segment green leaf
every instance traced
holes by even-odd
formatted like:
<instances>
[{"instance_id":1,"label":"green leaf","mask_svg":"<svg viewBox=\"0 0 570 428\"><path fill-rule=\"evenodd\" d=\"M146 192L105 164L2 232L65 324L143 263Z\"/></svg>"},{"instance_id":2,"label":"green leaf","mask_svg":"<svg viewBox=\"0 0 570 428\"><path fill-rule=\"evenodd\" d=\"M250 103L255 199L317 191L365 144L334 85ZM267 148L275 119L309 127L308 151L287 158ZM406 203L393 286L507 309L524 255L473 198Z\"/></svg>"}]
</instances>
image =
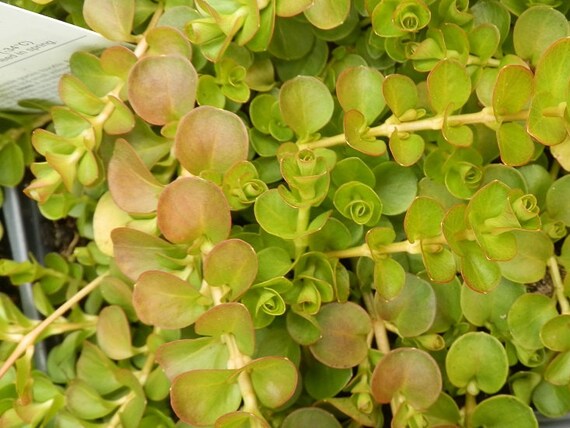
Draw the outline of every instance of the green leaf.
<instances>
[{"instance_id":1,"label":"green leaf","mask_svg":"<svg viewBox=\"0 0 570 428\"><path fill-rule=\"evenodd\" d=\"M453 60L443 60L436 65L429 74L427 80L428 93L431 105L437 114L442 114L449 108L453 111L461 108L467 101L471 93L471 81L464 67L459 63Z\"/></svg>"},{"instance_id":2,"label":"green leaf","mask_svg":"<svg viewBox=\"0 0 570 428\"><path fill-rule=\"evenodd\" d=\"M171 404L177 416L183 421L192 425L213 425L218 418L226 414L237 410L242 400L242 396L237 381L238 370L194 370L179 375L173 380L171 388Z\"/></svg>"},{"instance_id":3,"label":"green leaf","mask_svg":"<svg viewBox=\"0 0 570 428\"><path fill-rule=\"evenodd\" d=\"M430 284L426 281L410 273L406 273L405 284L400 293L390 300L385 300L377 294L375 298L375 304L381 318L394 324L398 331L400 337L415 337L427 332L432 325L434 321L436 313L436 296Z\"/></svg>"},{"instance_id":4,"label":"green leaf","mask_svg":"<svg viewBox=\"0 0 570 428\"><path fill-rule=\"evenodd\" d=\"M540 92L536 92L532 99L527 124L528 133L542 144L549 146L561 145L567 138L567 132L566 125L560 105L556 95L545 90ZM534 82L538 82L536 78Z\"/></svg>"},{"instance_id":5,"label":"green leaf","mask_svg":"<svg viewBox=\"0 0 570 428\"><path fill-rule=\"evenodd\" d=\"M568 75L570 71L570 38L562 38L549 46L540 59L536 67L535 76L535 92L534 101L538 97L541 92L547 92L553 97L552 102L547 106L552 106L556 105L560 102L566 101L566 96L568 89Z\"/></svg>"},{"instance_id":6,"label":"green leaf","mask_svg":"<svg viewBox=\"0 0 570 428\"><path fill-rule=\"evenodd\" d=\"M570 410L570 390L567 385L561 386L554 385L546 381L542 381L533 391L532 399L532 403L540 413L550 418L559 418L566 415Z\"/></svg>"},{"instance_id":7,"label":"green leaf","mask_svg":"<svg viewBox=\"0 0 570 428\"><path fill-rule=\"evenodd\" d=\"M210 286L223 287L229 287L230 291L229 295L227 296L229 300L235 300L247 290L253 282L257 274L258 262L256 254L251 245L239 239L229 239L216 244L204 259L203 270L204 278Z\"/></svg>"},{"instance_id":8,"label":"green leaf","mask_svg":"<svg viewBox=\"0 0 570 428\"><path fill-rule=\"evenodd\" d=\"M167 377L171 381L181 374L190 371L200 369L225 369L227 366L229 355L228 347L216 338L202 337L203 338L177 340L163 344L156 350L156 359Z\"/></svg>"},{"instance_id":9,"label":"green leaf","mask_svg":"<svg viewBox=\"0 0 570 428\"><path fill-rule=\"evenodd\" d=\"M237 412L228 413L224 415L217 419L215 424L215 428L251 428L255 427L264 428L268 428L269 426L265 420L260 417L248 412L242 411L235 411Z\"/></svg>"},{"instance_id":10,"label":"green leaf","mask_svg":"<svg viewBox=\"0 0 570 428\"><path fill-rule=\"evenodd\" d=\"M166 329L175 329L187 327L195 322L206 310L210 300L204 296L187 282L170 274L158 271L145 271L138 279L133 290L133 304L140 320L147 324Z\"/></svg>"},{"instance_id":11,"label":"green leaf","mask_svg":"<svg viewBox=\"0 0 570 428\"><path fill-rule=\"evenodd\" d=\"M461 292L461 307L463 314L468 322L476 326L481 327L485 326L493 331L498 331L504 334L508 333L507 315L512 305L519 297L525 293L525 288L518 284L502 279L496 288L487 293L482 293L474 290L468 287L462 287Z\"/></svg>"},{"instance_id":12,"label":"green leaf","mask_svg":"<svg viewBox=\"0 0 570 428\"><path fill-rule=\"evenodd\" d=\"M103 353L99 347L88 341L84 341L81 354L77 360L76 374L79 380L83 381L96 390L100 394L105 395L117 390L122 386L115 376L117 368L113 362Z\"/></svg>"},{"instance_id":13,"label":"green leaf","mask_svg":"<svg viewBox=\"0 0 570 428\"><path fill-rule=\"evenodd\" d=\"M313 77L307 76L299 76L284 83L279 93L279 105L284 122L302 139L305 139L319 130L328 123L332 116L334 105L332 96L324 83Z\"/></svg>"},{"instance_id":14,"label":"green leaf","mask_svg":"<svg viewBox=\"0 0 570 428\"><path fill-rule=\"evenodd\" d=\"M317 360L330 367L337 368L347 368L356 366L366 358L368 351L368 346L366 342L366 338L372 327L369 315L363 308L351 302L345 303L331 303L323 306L316 317L321 329L321 338L310 346L310 350Z\"/></svg>"},{"instance_id":15,"label":"green leaf","mask_svg":"<svg viewBox=\"0 0 570 428\"><path fill-rule=\"evenodd\" d=\"M543 295L537 294L524 294L514 302L509 311L507 320L509 328L515 343L529 350L537 350L544 347L540 338L540 332L543 326L551 319L558 315L554 301Z\"/></svg>"},{"instance_id":16,"label":"green leaf","mask_svg":"<svg viewBox=\"0 0 570 428\"><path fill-rule=\"evenodd\" d=\"M131 145L125 140L121 138L115 142L113 154L108 166L107 177L111 193L115 202L120 208L129 213L138 214L155 212L157 208L159 195L164 187L151 173Z\"/></svg>"},{"instance_id":17,"label":"green leaf","mask_svg":"<svg viewBox=\"0 0 570 428\"><path fill-rule=\"evenodd\" d=\"M447 354L445 363L450 382L455 386L466 390L471 394L475 395L480 391L490 394L497 393L506 382L509 368L506 350L498 339L485 332L469 332L458 338L451 346Z\"/></svg>"},{"instance_id":18,"label":"green leaf","mask_svg":"<svg viewBox=\"0 0 570 428\"><path fill-rule=\"evenodd\" d=\"M529 60L534 66L538 63L544 51L556 41L570 35L570 29L566 18L563 13L549 6L540 4L529 8L520 15L516 21L513 32L513 42L516 54L524 60Z\"/></svg>"},{"instance_id":19,"label":"green leaf","mask_svg":"<svg viewBox=\"0 0 570 428\"><path fill-rule=\"evenodd\" d=\"M337 210L345 217L352 220L359 225L373 226L377 224L380 218L382 211L382 202L376 193L370 187L360 182L352 181L347 183L342 184L336 191L333 198L333 202Z\"/></svg>"},{"instance_id":20,"label":"green leaf","mask_svg":"<svg viewBox=\"0 0 570 428\"><path fill-rule=\"evenodd\" d=\"M59 84L59 93L60 97L65 104L76 111L90 115L98 115L106 105L101 99L91 92L87 86L80 80L77 77L67 74L61 77Z\"/></svg>"},{"instance_id":21,"label":"green leaf","mask_svg":"<svg viewBox=\"0 0 570 428\"><path fill-rule=\"evenodd\" d=\"M422 137L417 134L410 134L394 131L391 136L389 142L390 150L395 161L402 166L408 167L419 161L424 153L425 147L425 143Z\"/></svg>"},{"instance_id":22,"label":"green leaf","mask_svg":"<svg viewBox=\"0 0 570 428\"><path fill-rule=\"evenodd\" d=\"M159 270L169 272L180 268L180 264L176 262L184 259L187 255L185 247L173 245L155 236L147 234L139 230L123 227L119 227L112 231L111 236L113 243L114 255L114 259L122 273L135 282L141 274L148 270Z\"/></svg>"},{"instance_id":23,"label":"green leaf","mask_svg":"<svg viewBox=\"0 0 570 428\"><path fill-rule=\"evenodd\" d=\"M511 122L511 123L502 123L497 131L497 140L499 147L502 160L504 164L511 166L520 166L529 163L534 155L535 149L535 145L531 138L521 124Z\"/></svg>"},{"instance_id":24,"label":"green leaf","mask_svg":"<svg viewBox=\"0 0 570 428\"><path fill-rule=\"evenodd\" d=\"M158 227L166 238L174 243L186 243L191 244L197 240L206 239L213 243L220 242L228 237L231 226L230 208L221 189L211 182L195 177L184 177L169 184L160 195L157 212Z\"/></svg>"},{"instance_id":25,"label":"green leaf","mask_svg":"<svg viewBox=\"0 0 570 428\"><path fill-rule=\"evenodd\" d=\"M382 91L383 75L377 70L373 68L360 66L347 68L338 77L336 83L336 93L340 104L344 111L357 110L363 114L366 119L366 124L371 124L380 114L384 108L385 104L384 97Z\"/></svg>"},{"instance_id":26,"label":"green leaf","mask_svg":"<svg viewBox=\"0 0 570 428\"><path fill-rule=\"evenodd\" d=\"M413 80L407 76L399 74L391 74L386 77L383 82L382 89L386 103L394 115L399 118L409 111L415 108L418 103L418 92L415 84Z\"/></svg>"},{"instance_id":27,"label":"green leaf","mask_svg":"<svg viewBox=\"0 0 570 428\"><path fill-rule=\"evenodd\" d=\"M391 161L386 161L375 167L373 171L376 178L376 185L374 189L381 199L383 206L382 214L389 215L393 215L400 214L406 211L413 201L417 193L417 177L414 173L411 168L405 168Z\"/></svg>"},{"instance_id":28,"label":"green leaf","mask_svg":"<svg viewBox=\"0 0 570 428\"><path fill-rule=\"evenodd\" d=\"M471 52L478 56L481 62L486 62L494 55L498 48L500 43L500 37L501 37L498 27L490 23L484 23L476 27L468 33L469 43Z\"/></svg>"},{"instance_id":29,"label":"green leaf","mask_svg":"<svg viewBox=\"0 0 570 428\"><path fill-rule=\"evenodd\" d=\"M570 351L570 337L567 333L570 327L570 314L562 314L551 319L544 324L540 332L540 337L543 344L548 348L554 351L561 352L565 352Z\"/></svg>"},{"instance_id":30,"label":"green leaf","mask_svg":"<svg viewBox=\"0 0 570 428\"><path fill-rule=\"evenodd\" d=\"M9 143L0 148L0 186L14 187L22 180L25 170L24 156L20 147L17 144Z\"/></svg>"},{"instance_id":31,"label":"green leaf","mask_svg":"<svg viewBox=\"0 0 570 428\"><path fill-rule=\"evenodd\" d=\"M129 100L135 112L146 121L155 125L163 125L179 119L194 107L198 75L191 62L182 56L172 55L147 56L137 62L129 74L128 91Z\"/></svg>"},{"instance_id":32,"label":"green leaf","mask_svg":"<svg viewBox=\"0 0 570 428\"><path fill-rule=\"evenodd\" d=\"M340 423L331 413L317 407L306 407L297 409L288 414L280 427L285 428L312 427L327 428L340 428L342 427Z\"/></svg>"},{"instance_id":33,"label":"green leaf","mask_svg":"<svg viewBox=\"0 0 570 428\"><path fill-rule=\"evenodd\" d=\"M88 25L95 31L107 38L114 41L132 41L131 33L133 28L133 23L135 12L135 0L85 0L83 7L83 16Z\"/></svg>"},{"instance_id":34,"label":"green leaf","mask_svg":"<svg viewBox=\"0 0 570 428\"><path fill-rule=\"evenodd\" d=\"M473 242L464 242L462 246L464 256L461 260L461 273L466 284L475 291L486 293L492 290L498 285L501 278L501 272L500 268L496 262L488 259L478 245Z\"/></svg>"},{"instance_id":35,"label":"green leaf","mask_svg":"<svg viewBox=\"0 0 570 428\"><path fill-rule=\"evenodd\" d=\"M568 226L570 225L570 200L564 196L570 191L570 176L566 175L554 181L546 193L546 208L550 216L555 220L559 220L563 222Z\"/></svg>"},{"instance_id":36,"label":"green leaf","mask_svg":"<svg viewBox=\"0 0 570 428\"><path fill-rule=\"evenodd\" d=\"M113 111L109 117L105 122L103 128L106 133L110 135L118 135L130 132L135 127L135 119L134 115L130 109L125 103L118 98L113 96L109 96L109 100L114 107Z\"/></svg>"},{"instance_id":37,"label":"green leaf","mask_svg":"<svg viewBox=\"0 0 570 428\"><path fill-rule=\"evenodd\" d=\"M351 4L350 0L315 0L303 12L308 21L316 27L325 30L337 27L343 23L348 16Z\"/></svg>"},{"instance_id":38,"label":"green leaf","mask_svg":"<svg viewBox=\"0 0 570 428\"><path fill-rule=\"evenodd\" d=\"M367 126L365 117L359 110L349 110L344 114L343 123L343 131L345 135L347 144L352 148L362 153L372 156L380 156L386 153L386 144L381 140L368 136L369 127Z\"/></svg>"},{"instance_id":39,"label":"green leaf","mask_svg":"<svg viewBox=\"0 0 570 428\"><path fill-rule=\"evenodd\" d=\"M87 383L79 380L72 380L65 392L66 406L72 414L82 419L91 420L101 418L111 413L119 404L112 401L103 399L94 388L90 387Z\"/></svg>"},{"instance_id":40,"label":"green leaf","mask_svg":"<svg viewBox=\"0 0 570 428\"><path fill-rule=\"evenodd\" d=\"M554 251L553 244L550 238L544 232L522 231L514 231L513 234L516 241L517 253L511 260L499 262L499 266L504 277L513 281L521 283L530 283L539 281L545 276L547 261L552 256Z\"/></svg>"},{"instance_id":41,"label":"green leaf","mask_svg":"<svg viewBox=\"0 0 570 428\"><path fill-rule=\"evenodd\" d=\"M276 408L286 403L293 395L297 387L298 377L297 369L293 363L286 358L271 356L257 359L248 364L245 368L249 373L254 391L261 404L270 408Z\"/></svg>"},{"instance_id":42,"label":"green leaf","mask_svg":"<svg viewBox=\"0 0 570 428\"><path fill-rule=\"evenodd\" d=\"M306 390L310 396L318 400L334 397L345 387L352 378L352 370L348 368L338 369L327 366L319 362L310 356L303 361L306 365L306 369L303 375L303 382Z\"/></svg>"},{"instance_id":43,"label":"green leaf","mask_svg":"<svg viewBox=\"0 0 570 428\"><path fill-rule=\"evenodd\" d=\"M533 76L531 71L522 65L512 64L504 67L500 69L494 86L492 104L494 113L499 120L500 116L518 113L526 107L533 91Z\"/></svg>"},{"instance_id":44,"label":"green leaf","mask_svg":"<svg viewBox=\"0 0 570 428\"><path fill-rule=\"evenodd\" d=\"M438 202L431 198L419 196L415 198L413 202L407 211L404 220L404 227L408 240L412 243L419 239L431 238L440 235L441 231L441 226L443 219L445 213L442 206Z\"/></svg>"},{"instance_id":45,"label":"green leaf","mask_svg":"<svg viewBox=\"0 0 570 428\"><path fill-rule=\"evenodd\" d=\"M297 313L291 310L287 312L286 323L287 331L294 341L302 345L310 345L316 343L322 336L321 331L321 327L315 317L311 315L302 313Z\"/></svg>"},{"instance_id":46,"label":"green leaf","mask_svg":"<svg viewBox=\"0 0 570 428\"><path fill-rule=\"evenodd\" d=\"M486 399L478 404L475 409L472 416L472 421L475 426L484 426L490 428L538 428L538 423L536 417L532 409L517 398L509 395L498 395Z\"/></svg>"},{"instance_id":47,"label":"green leaf","mask_svg":"<svg viewBox=\"0 0 570 428\"><path fill-rule=\"evenodd\" d=\"M255 203L254 207L255 217L262 228L270 234L286 239L293 239L316 232L322 228L330 215L330 212L326 212L318 216L311 222L306 230L297 230L297 219L299 215L299 210L291 206L284 201L277 189L271 189L259 196Z\"/></svg>"},{"instance_id":48,"label":"green leaf","mask_svg":"<svg viewBox=\"0 0 570 428\"><path fill-rule=\"evenodd\" d=\"M113 305L103 308L99 314L96 331L97 341L100 347L106 355L113 359L120 360L130 358L133 354L133 350L131 344L131 334L129 322L123 310L118 306Z\"/></svg>"},{"instance_id":49,"label":"green leaf","mask_svg":"<svg viewBox=\"0 0 570 428\"><path fill-rule=\"evenodd\" d=\"M373 283L379 297L385 300L390 301L399 295L405 285L406 279L405 271L401 264L390 257L384 257L375 259Z\"/></svg>"},{"instance_id":50,"label":"green leaf","mask_svg":"<svg viewBox=\"0 0 570 428\"><path fill-rule=\"evenodd\" d=\"M544 379L549 382L555 385L563 386L567 386L570 382L570 352L566 351L558 354L554 359L550 361L544 373Z\"/></svg>"},{"instance_id":51,"label":"green leaf","mask_svg":"<svg viewBox=\"0 0 570 428\"><path fill-rule=\"evenodd\" d=\"M289 17L294 16L302 12L306 9L311 6L312 2L311 0L276 0L276 12L277 16L284 17Z\"/></svg>"},{"instance_id":52,"label":"green leaf","mask_svg":"<svg viewBox=\"0 0 570 428\"><path fill-rule=\"evenodd\" d=\"M442 379L439 367L434 359L427 352L414 348L401 348L391 351L382 358L374 370L371 380L371 391L376 401L380 403L388 403L403 396L407 404L417 410L423 410L428 408L436 402L442 390Z\"/></svg>"},{"instance_id":53,"label":"green leaf","mask_svg":"<svg viewBox=\"0 0 570 428\"><path fill-rule=\"evenodd\" d=\"M422 259L429 277L432 281L440 283L446 283L455 278L457 271L455 256L451 251L439 244L437 245L427 244L421 243L422 253Z\"/></svg>"},{"instance_id":54,"label":"green leaf","mask_svg":"<svg viewBox=\"0 0 570 428\"><path fill-rule=\"evenodd\" d=\"M240 303L224 303L219 305L215 306L199 317L195 324L195 330L197 334L217 337L230 334L234 336L238 347L241 352L246 355L251 356L254 351L254 332L253 325L250 314L244 305Z\"/></svg>"}]
</instances>

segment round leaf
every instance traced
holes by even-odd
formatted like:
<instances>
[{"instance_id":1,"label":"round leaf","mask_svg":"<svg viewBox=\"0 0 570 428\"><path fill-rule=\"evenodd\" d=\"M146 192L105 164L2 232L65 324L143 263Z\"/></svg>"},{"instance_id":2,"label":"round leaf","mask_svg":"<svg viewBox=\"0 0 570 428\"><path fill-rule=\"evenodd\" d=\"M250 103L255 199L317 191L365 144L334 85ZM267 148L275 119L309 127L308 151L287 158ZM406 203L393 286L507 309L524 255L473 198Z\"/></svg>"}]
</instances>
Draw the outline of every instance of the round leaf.
<instances>
[{"instance_id":1,"label":"round leaf","mask_svg":"<svg viewBox=\"0 0 570 428\"><path fill-rule=\"evenodd\" d=\"M289 359L278 357L265 357L255 360L247 365L246 369L249 373L254 391L261 404L270 408L276 408L286 403L293 395L296 389L298 380L298 374L295 366Z\"/></svg>"},{"instance_id":2,"label":"round leaf","mask_svg":"<svg viewBox=\"0 0 570 428\"><path fill-rule=\"evenodd\" d=\"M325 30L334 28L342 24L349 14L351 4L350 0L315 0L308 8L304 10L304 14L308 21L316 27Z\"/></svg>"},{"instance_id":3,"label":"round leaf","mask_svg":"<svg viewBox=\"0 0 570 428\"><path fill-rule=\"evenodd\" d=\"M307 407L298 409L290 413L283 421L281 428L319 427L320 428L340 428L342 427L340 423L331 413L317 407Z\"/></svg>"},{"instance_id":4,"label":"round leaf","mask_svg":"<svg viewBox=\"0 0 570 428\"><path fill-rule=\"evenodd\" d=\"M514 64L508 65L500 69L493 91L493 105L494 113L498 116L517 113L525 108L531 96L533 88L533 79L532 72L524 66Z\"/></svg>"},{"instance_id":5,"label":"round leaf","mask_svg":"<svg viewBox=\"0 0 570 428\"><path fill-rule=\"evenodd\" d=\"M442 206L435 200L427 197L416 197L414 201L406 213L404 221L404 228L409 241L414 242L418 239L422 239L439 236L441 232L441 226L443 219L445 213Z\"/></svg>"},{"instance_id":6,"label":"round leaf","mask_svg":"<svg viewBox=\"0 0 570 428\"><path fill-rule=\"evenodd\" d=\"M279 94L279 105L284 122L302 139L308 137L316 132L328 123L332 116L334 108L334 104L332 96L324 83L314 77L306 76L299 76L284 83Z\"/></svg>"},{"instance_id":7,"label":"round leaf","mask_svg":"<svg viewBox=\"0 0 570 428\"><path fill-rule=\"evenodd\" d=\"M174 329L183 328L193 324L200 315L205 312L209 300L187 282L167 273L156 271L147 271L141 275L135 285L133 293L133 304L140 320L147 324L166 329Z\"/></svg>"},{"instance_id":8,"label":"round leaf","mask_svg":"<svg viewBox=\"0 0 570 428\"><path fill-rule=\"evenodd\" d=\"M212 183L196 177L184 177L169 184L160 195L157 213L158 227L167 239L175 243L192 243L198 239L206 239L213 243L224 240L229 234L231 226L230 208L222 191Z\"/></svg>"},{"instance_id":9,"label":"round leaf","mask_svg":"<svg viewBox=\"0 0 570 428\"><path fill-rule=\"evenodd\" d=\"M550 187L546 195L546 208L549 214L553 219L563 221L568 226L570 226L570 198L566 197L570 191L570 175L565 175L554 182Z\"/></svg>"},{"instance_id":10,"label":"round leaf","mask_svg":"<svg viewBox=\"0 0 570 428\"><path fill-rule=\"evenodd\" d=\"M243 122L236 114L210 106L201 106L191 111L183 117L178 126L175 138L175 154L182 166L194 175L198 175L204 171L215 171L223 173L236 163L247 159L249 142L247 130Z\"/></svg>"},{"instance_id":11,"label":"round leaf","mask_svg":"<svg viewBox=\"0 0 570 428\"><path fill-rule=\"evenodd\" d=\"M129 100L136 113L149 123L157 125L162 125L180 118L194 107L196 89L198 78L197 73L190 61L178 55L148 56L138 61L132 69L129 76Z\"/></svg>"},{"instance_id":12,"label":"round leaf","mask_svg":"<svg viewBox=\"0 0 570 428\"><path fill-rule=\"evenodd\" d=\"M403 166L410 166L419 161L423 154L425 149L425 143L422 137L416 134L403 134L396 131L392 135L389 142L390 150L396 162Z\"/></svg>"},{"instance_id":13,"label":"round leaf","mask_svg":"<svg viewBox=\"0 0 570 428\"><path fill-rule=\"evenodd\" d=\"M204 279L212 286L222 287L225 286L229 287L231 291L228 297L230 300L234 300L246 291L252 284L257 274L258 261L254 249L247 243L239 239L229 239L217 244L204 259L203 271Z\"/></svg>"},{"instance_id":14,"label":"round leaf","mask_svg":"<svg viewBox=\"0 0 570 428\"><path fill-rule=\"evenodd\" d=\"M535 151L535 145L531 138L523 127L517 123L502 123L497 132L497 141L500 149L501 159L506 165L515 166L526 165L532 158Z\"/></svg>"},{"instance_id":15,"label":"round leaf","mask_svg":"<svg viewBox=\"0 0 570 428\"><path fill-rule=\"evenodd\" d=\"M436 402L442 390L442 379L439 367L436 362L427 352L414 348L398 348L385 355L380 361L374 370L371 380L371 387L372 395L378 403L388 403L399 396L403 396L408 404L418 410L426 409Z\"/></svg>"},{"instance_id":16,"label":"round leaf","mask_svg":"<svg viewBox=\"0 0 570 428\"><path fill-rule=\"evenodd\" d=\"M434 291L429 283L410 273L406 273L405 283L403 288L397 296L390 300L385 300L378 295L376 297L375 303L381 318L394 324L397 328L401 337L413 337L418 336L429 330L435 318L436 310L436 300Z\"/></svg>"},{"instance_id":17,"label":"round leaf","mask_svg":"<svg viewBox=\"0 0 570 428\"><path fill-rule=\"evenodd\" d=\"M213 425L218 418L226 414L237 410L242 400L242 396L237 381L237 370L194 370L182 374L175 378L171 387L171 404L177 416L183 421L192 425Z\"/></svg>"},{"instance_id":18,"label":"round leaf","mask_svg":"<svg viewBox=\"0 0 570 428\"><path fill-rule=\"evenodd\" d=\"M415 84L413 80L407 76L396 74L391 74L384 79L382 89L386 102L393 113L398 118L408 111L415 108L418 102L418 92Z\"/></svg>"},{"instance_id":19,"label":"round leaf","mask_svg":"<svg viewBox=\"0 0 570 428\"><path fill-rule=\"evenodd\" d=\"M514 396L506 395L498 395L487 399L478 404L472 415L472 425L491 428L538 428L538 423L535 415L530 407Z\"/></svg>"},{"instance_id":20,"label":"round leaf","mask_svg":"<svg viewBox=\"0 0 570 428\"><path fill-rule=\"evenodd\" d=\"M232 334L236 341L238 347L241 352L246 355L251 356L254 351L254 330L252 320L248 311L244 305L240 303L223 303L212 308L199 317L195 324L195 330L197 334L218 337L228 334Z\"/></svg>"},{"instance_id":21,"label":"round leaf","mask_svg":"<svg viewBox=\"0 0 570 428\"><path fill-rule=\"evenodd\" d=\"M509 311L507 320L510 332L515 342L525 349L532 350L537 350L543 347L540 337L540 332L545 323L558 315L554 302L546 296L538 294L524 294L515 301Z\"/></svg>"},{"instance_id":22,"label":"round leaf","mask_svg":"<svg viewBox=\"0 0 570 428\"><path fill-rule=\"evenodd\" d=\"M552 104L549 106L557 105L559 102L566 101L566 96L568 89L568 76L570 73L570 38L565 37L559 40L551 45L544 53L537 65L535 73L535 100L540 92L547 92L553 96Z\"/></svg>"},{"instance_id":23,"label":"round leaf","mask_svg":"<svg viewBox=\"0 0 570 428\"><path fill-rule=\"evenodd\" d=\"M129 358L134 354L131 345L131 334L129 322L123 310L118 306L113 305L103 308L99 314L97 322L97 341L100 347L106 355L113 359L119 360Z\"/></svg>"},{"instance_id":24,"label":"round leaf","mask_svg":"<svg viewBox=\"0 0 570 428\"><path fill-rule=\"evenodd\" d=\"M563 13L547 5L536 5L524 11L516 20L513 32L513 42L516 54L524 60L529 60L532 64L536 64L543 53L551 44L557 40L565 37L570 34L570 30L568 22Z\"/></svg>"},{"instance_id":25,"label":"round leaf","mask_svg":"<svg viewBox=\"0 0 570 428\"><path fill-rule=\"evenodd\" d=\"M570 351L570 336L568 333L570 330L570 314L562 314L564 315L559 315L551 319L545 323L540 332L540 337L544 345L550 349L559 352L563 352Z\"/></svg>"},{"instance_id":26,"label":"round leaf","mask_svg":"<svg viewBox=\"0 0 570 428\"><path fill-rule=\"evenodd\" d=\"M88 25L96 32L111 40L118 41L126 41L131 39L131 33L133 26L133 22L135 15L135 0L86 0L83 5L83 16Z\"/></svg>"},{"instance_id":27,"label":"round leaf","mask_svg":"<svg viewBox=\"0 0 570 428\"><path fill-rule=\"evenodd\" d=\"M338 76L336 84L336 93L340 104L345 112L352 110L357 110L363 114L366 119L366 124L371 124L379 115L382 111L385 105L384 98L382 91L383 75L377 70L373 68L360 66L346 69Z\"/></svg>"},{"instance_id":28,"label":"round leaf","mask_svg":"<svg viewBox=\"0 0 570 428\"><path fill-rule=\"evenodd\" d=\"M483 332L470 332L459 337L451 346L446 357L446 371L452 384L460 388L466 388L470 394L476 394L481 391L491 394L498 392L506 382L509 368L506 350L497 338Z\"/></svg>"},{"instance_id":29,"label":"round leaf","mask_svg":"<svg viewBox=\"0 0 570 428\"><path fill-rule=\"evenodd\" d=\"M412 169L403 167L391 161L380 163L373 171L376 178L376 184L374 189L381 199L383 206L382 214L389 215L393 215L400 214L406 211L413 201L417 193L417 177Z\"/></svg>"},{"instance_id":30,"label":"round leaf","mask_svg":"<svg viewBox=\"0 0 570 428\"><path fill-rule=\"evenodd\" d=\"M445 112L451 105L451 110L458 110L466 103L471 93L471 80L466 70L460 63L453 60L443 60L436 65L429 74L427 80L428 92L431 104L436 113L441 114Z\"/></svg>"},{"instance_id":31,"label":"round leaf","mask_svg":"<svg viewBox=\"0 0 570 428\"><path fill-rule=\"evenodd\" d=\"M351 302L345 303L331 303L323 306L316 318L321 328L321 338L309 348L317 360L328 366L335 368L347 368L356 366L366 358L368 351L366 338L372 327L369 315L363 308Z\"/></svg>"}]
</instances>

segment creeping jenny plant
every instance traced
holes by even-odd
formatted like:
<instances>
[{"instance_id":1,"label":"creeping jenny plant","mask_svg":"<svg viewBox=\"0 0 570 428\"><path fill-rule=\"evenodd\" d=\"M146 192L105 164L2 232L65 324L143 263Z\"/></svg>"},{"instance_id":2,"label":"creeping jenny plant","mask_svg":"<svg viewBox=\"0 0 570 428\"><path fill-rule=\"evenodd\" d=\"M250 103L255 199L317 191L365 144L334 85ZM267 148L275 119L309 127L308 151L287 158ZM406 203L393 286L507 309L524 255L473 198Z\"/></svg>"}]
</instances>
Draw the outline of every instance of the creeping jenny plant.
<instances>
[{"instance_id":1,"label":"creeping jenny plant","mask_svg":"<svg viewBox=\"0 0 570 428\"><path fill-rule=\"evenodd\" d=\"M78 52L70 58L70 73L60 77L61 106L29 103L44 109L42 114L0 113L0 184L13 187L31 170L24 190L48 220L74 219L77 237L42 262L0 260L0 272L16 285L31 281L41 322L24 317L10 295L0 294L0 425L7 427L359 427L537 427L537 414L555 418L570 412L570 283L564 272L570 267L570 103L570 2L553 0L17 0L9 2L92 28L118 45L97 53ZM46 372L32 368L33 343L51 336Z\"/></svg>"}]
</instances>

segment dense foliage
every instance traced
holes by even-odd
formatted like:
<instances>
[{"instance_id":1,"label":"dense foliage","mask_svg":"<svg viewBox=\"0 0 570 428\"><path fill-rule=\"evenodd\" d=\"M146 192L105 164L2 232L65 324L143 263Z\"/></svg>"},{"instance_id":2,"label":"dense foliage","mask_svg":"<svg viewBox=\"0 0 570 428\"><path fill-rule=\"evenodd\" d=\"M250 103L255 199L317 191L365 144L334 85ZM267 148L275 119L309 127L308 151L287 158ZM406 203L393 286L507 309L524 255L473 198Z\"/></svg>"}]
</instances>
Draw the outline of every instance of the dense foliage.
<instances>
[{"instance_id":1,"label":"dense foliage","mask_svg":"<svg viewBox=\"0 0 570 428\"><path fill-rule=\"evenodd\" d=\"M33 176L24 191L50 220L74 218L78 235L65 249L49 254L43 263L0 260L0 272L16 285L32 281L36 306L46 320L28 320L8 295L0 294L0 426L13 427L321 427L492 427L537 427L536 412L555 418L570 412L570 282L563 268L570 268L570 135L570 2L552 0L17 0L8 2L91 28L118 44L99 53L76 52L60 82L61 107L30 100L25 103L45 110L37 114L0 113L0 184L15 187L29 170ZM33 343L53 335L46 373L32 369Z\"/></svg>"}]
</instances>

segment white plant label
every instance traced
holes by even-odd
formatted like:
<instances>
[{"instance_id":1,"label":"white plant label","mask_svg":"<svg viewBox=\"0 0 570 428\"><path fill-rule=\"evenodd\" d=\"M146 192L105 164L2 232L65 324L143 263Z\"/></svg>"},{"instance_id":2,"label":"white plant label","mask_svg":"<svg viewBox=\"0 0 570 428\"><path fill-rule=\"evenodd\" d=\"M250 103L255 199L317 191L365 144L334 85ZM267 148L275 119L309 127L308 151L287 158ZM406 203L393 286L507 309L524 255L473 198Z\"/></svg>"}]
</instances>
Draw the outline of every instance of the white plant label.
<instances>
[{"instance_id":1,"label":"white plant label","mask_svg":"<svg viewBox=\"0 0 570 428\"><path fill-rule=\"evenodd\" d=\"M81 50L89 51L103 48L116 44L91 31L10 5L0 2L0 110L28 111L18 105L18 101L24 99L39 99L61 104L58 94L58 83L62 74L69 72L69 58L75 52Z\"/></svg>"}]
</instances>

